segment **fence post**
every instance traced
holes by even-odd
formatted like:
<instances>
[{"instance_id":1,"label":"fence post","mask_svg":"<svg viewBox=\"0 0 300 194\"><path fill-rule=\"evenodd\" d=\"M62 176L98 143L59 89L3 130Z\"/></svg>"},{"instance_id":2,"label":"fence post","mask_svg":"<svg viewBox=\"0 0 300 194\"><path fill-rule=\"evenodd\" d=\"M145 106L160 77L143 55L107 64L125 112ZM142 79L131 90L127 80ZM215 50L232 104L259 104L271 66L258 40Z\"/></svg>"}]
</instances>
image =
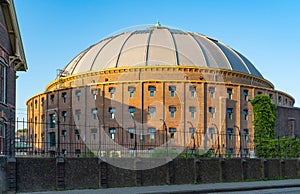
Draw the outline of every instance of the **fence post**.
<instances>
[{"instance_id":1,"label":"fence post","mask_svg":"<svg viewBox=\"0 0 300 194\"><path fill-rule=\"evenodd\" d=\"M56 182L57 186L56 184L58 190L64 190L65 188L65 163L64 158L60 157L57 157L56 160Z\"/></svg>"},{"instance_id":2,"label":"fence post","mask_svg":"<svg viewBox=\"0 0 300 194\"><path fill-rule=\"evenodd\" d=\"M98 162L99 160L100 169L99 167L100 173L99 171L100 181L99 187L102 188L106 188L108 187L107 176L108 176L107 173L108 164L104 161L99 158Z\"/></svg>"},{"instance_id":3,"label":"fence post","mask_svg":"<svg viewBox=\"0 0 300 194\"><path fill-rule=\"evenodd\" d=\"M277 139L278 137L278 153L280 160L281 158L281 152L280 143L280 139L278 135Z\"/></svg>"},{"instance_id":4,"label":"fence post","mask_svg":"<svg viewBox=\"0 0 300 194\"><path fill-rule=\"evenodd\" d=\"M13 192L11 193L15 193L17 188L16 183L17 185L16 178L16 158L10 158L10 156L7 160L7 189L8 193Z\"/></svg>"}]
</instances>

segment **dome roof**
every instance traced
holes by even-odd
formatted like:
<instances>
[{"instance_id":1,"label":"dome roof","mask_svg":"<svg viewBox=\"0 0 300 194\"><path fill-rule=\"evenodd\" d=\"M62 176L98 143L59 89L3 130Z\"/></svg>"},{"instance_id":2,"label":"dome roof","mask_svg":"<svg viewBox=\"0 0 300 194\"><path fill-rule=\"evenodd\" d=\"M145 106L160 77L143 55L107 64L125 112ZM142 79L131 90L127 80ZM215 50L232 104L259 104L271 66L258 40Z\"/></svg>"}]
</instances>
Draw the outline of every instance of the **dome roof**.
<instances>
[{"instance_id":1,"label":"dome roof","mask_svg":"<svg viewBox=\"0 0 300 194\"><path fill-rule=\"evenodd\" d=\"M122 33L109 37L90 47L79 54L64 68L60 76L65 75L76 74L91 71L99 71L108 68L112 68L136 66L191 66L215 68L227 69L254 75L263 78L259 72L249 60L238 52L218 41L206 36L197 33L187 32L181 30L164 27L157 25L156 26Z\"/></svg>"}]
</instances>

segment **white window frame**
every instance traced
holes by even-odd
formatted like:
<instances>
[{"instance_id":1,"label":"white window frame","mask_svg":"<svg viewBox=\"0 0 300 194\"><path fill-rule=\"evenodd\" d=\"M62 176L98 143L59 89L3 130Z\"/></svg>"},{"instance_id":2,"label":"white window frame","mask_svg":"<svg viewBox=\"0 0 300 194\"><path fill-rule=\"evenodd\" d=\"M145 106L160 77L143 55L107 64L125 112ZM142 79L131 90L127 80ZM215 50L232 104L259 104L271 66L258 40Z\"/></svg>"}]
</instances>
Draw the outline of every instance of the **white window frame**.
<instances>
[{"instance_id":1,"label":"white window frame","mask_svg":"<svg viewBox=\"0 0 300 194\"><path fill-rule=\"evenodd\" d=\"M7 72L7 65L3 62L1 61L3 61L1 57L0 59L0 66L4 67L3 68L3 95L2 93L3 97L2 95L0 103L1 102L5 104L7 103L6 95L7 91L6 92L7 88L6 86L7 82L6 84L7 75L6 70Z\"/></svg>"}]
</instances>

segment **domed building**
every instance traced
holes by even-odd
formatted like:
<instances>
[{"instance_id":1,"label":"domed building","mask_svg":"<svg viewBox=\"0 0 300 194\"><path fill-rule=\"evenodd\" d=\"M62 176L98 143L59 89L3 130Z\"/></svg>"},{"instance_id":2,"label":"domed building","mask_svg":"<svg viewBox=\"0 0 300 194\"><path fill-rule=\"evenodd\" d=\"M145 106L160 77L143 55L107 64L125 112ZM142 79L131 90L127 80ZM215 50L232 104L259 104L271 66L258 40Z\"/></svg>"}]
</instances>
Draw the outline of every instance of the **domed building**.
<instances>
[{"instance_id":1,"label":"domed building","mask_svg":"<svg viewBox=\"0 0 300 194\"><path fill-rule=\"evenodd\" d=\"M268 94L276 105L289 108L294 106L294 98L283 92L275 90L273 84L267 80L263 76L247 58L238 52L215 39L201 34L165 27L158 24L147 28L126 32L111 36L88 48L79 54L63 69L59 73L56 79L47 86L45 91L32 97L27 101L29 129L29 136L34 143L33 151L51 155L62 154L66 156L77 156L89 153L100 156L108 155L121 157L150 155L160 150L179 153L186 149L191 152L212 150L215 155L250 156L250 152L254 149L253 140L254 129L252 108L249 99L253 98L258 94Z\"/></svg>"}]
</instances>

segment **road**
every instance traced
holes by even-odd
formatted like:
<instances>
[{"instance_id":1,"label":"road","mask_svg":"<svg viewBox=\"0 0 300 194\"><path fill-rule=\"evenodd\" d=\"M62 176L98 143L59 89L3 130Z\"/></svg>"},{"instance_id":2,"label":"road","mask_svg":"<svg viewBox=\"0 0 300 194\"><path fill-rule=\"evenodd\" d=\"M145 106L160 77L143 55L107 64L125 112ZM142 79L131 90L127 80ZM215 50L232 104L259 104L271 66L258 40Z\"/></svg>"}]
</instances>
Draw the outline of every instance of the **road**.
<instances>
[{"instance_id":1,"label":"road","mask_svg":"<svg viewBox=\"0 0 300 194\"><path fill-rule=\"evenodd\" d=\"M216 194L284 194L282 193L287 194L300 194L300 188L298 187L293 187L291 188L275 189L258 190L244 191L229 192L213 193Z\"/></svg>"},{"instance_id":2,"label":"road","mask_svg":"<svg viewBox=\"0 0 300 194\"><path fill-rule=\"evenodd\" d=\"M152 194L157 193L161 194L174 193L223 193L230 193L234 194L239 193L245 194L260 193L266 194L271 193L276 193L280 194L285 193L300 193L300 179L290 179L286 180L259 181L248 182L220 183L199 184L179 185L152 186L130 187L117 188L97 189L70 190L64 191L58 191L38 192L32 193L35 194L41 193L44 194L57 194L55 193L64 194L96 194L100 193L109 194L122 194L126 193L135 194L142 194L140 193L148 194Z\"/></svg>"}]
</instances>

